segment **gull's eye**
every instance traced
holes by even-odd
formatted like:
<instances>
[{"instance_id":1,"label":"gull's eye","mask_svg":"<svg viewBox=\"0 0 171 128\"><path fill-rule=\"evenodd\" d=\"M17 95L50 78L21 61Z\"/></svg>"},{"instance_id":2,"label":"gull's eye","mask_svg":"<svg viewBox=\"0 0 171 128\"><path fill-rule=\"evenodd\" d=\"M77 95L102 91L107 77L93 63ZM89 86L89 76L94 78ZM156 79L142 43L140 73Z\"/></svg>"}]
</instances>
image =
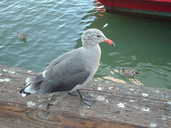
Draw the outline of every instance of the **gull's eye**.
<instances>
[{"instance_id":1,"label":"gull's eye","mask_svg":"<svg viewBox=\"0 0 171 128\"><path fill-rule=\"evenodd\" d=\"M102 37L99 35L97 35L97 37Z\"/></svg>"}]
</instances>

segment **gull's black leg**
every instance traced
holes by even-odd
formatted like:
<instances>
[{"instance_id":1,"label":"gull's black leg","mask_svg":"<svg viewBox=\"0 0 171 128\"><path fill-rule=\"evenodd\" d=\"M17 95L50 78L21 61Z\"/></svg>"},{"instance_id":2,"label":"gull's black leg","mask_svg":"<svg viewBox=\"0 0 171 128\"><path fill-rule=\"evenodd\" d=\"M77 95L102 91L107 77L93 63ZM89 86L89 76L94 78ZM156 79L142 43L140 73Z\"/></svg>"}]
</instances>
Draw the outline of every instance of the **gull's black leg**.
<instances>
[{"instance_id":1,"label":"gull's black leg","mask_svg":"<svg viewBox=\"0 0 171 128\"><path fill-rule=\"evenodd\" d=\"M96 101L94 100L93 100L91 96L88 95L88 96L83 97L81 94L79 89L77 89L78 93L80 96L82 101L88 105L90 106Z\"/></svg>"},{"instance_id":2,"label":"gull's black leg","mask_svg":"<svg viewBox=\"0 0 171 128\"><path fill-rule=\"evenodd\" d=\"M68 94L73 96L77 96L78 95L78 91L77 90L75 91L69 91Z\"/></svg>"}]
</instances>

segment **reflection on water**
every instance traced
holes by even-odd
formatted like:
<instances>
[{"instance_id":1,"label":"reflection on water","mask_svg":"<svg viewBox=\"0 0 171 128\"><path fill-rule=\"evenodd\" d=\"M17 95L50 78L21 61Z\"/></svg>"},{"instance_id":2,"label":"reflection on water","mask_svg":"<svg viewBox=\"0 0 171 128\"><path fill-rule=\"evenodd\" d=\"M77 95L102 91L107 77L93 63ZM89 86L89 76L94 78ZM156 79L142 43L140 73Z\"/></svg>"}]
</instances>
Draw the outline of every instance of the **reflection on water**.
<instances>
[{"instance_id":1,"label":"reflection on water","mask_svg":"<svg viewBox=\"0 0 171 128\"><path fill-rule=\"evenodd\" d=\"M101 44L102 51L102 55L101 64L97 73L96 76L100 76L105 79L116 81L118 79L128 83L133 83L138 85L142 85L152 87L156 87L167 88L171 89L171 64L170 66L171 58L170 59L171 51L170 49L171 45L171 40L170 36L171 30L171 21L153 19L149 19L133 17L119 15L102 12L98 12L96 15L100 14L98 21L92 22L91 26L100 28L104 32L107 37L111 39L115 42L116 46L112 49L111 47L105 46L105 44ZM141 73L133 77L129 77L125 78L119 74L118 69L125 66L125 69L130 70L137 71ZM102 26L106 24L108 25L104 28Z\"/></svg>"},{"instance_id":2,"label":"reflection on water","mask_svg":"<svg viewBox=\"0 0 171 128\"><path fill-rule=\"evenodd\" d=\"M109 80L120 83L126 83L126 82L120 79L117 79L113 77L107 76L106 76L102 78Z\"/></svg>"},{"instance_id":3,"label":"reflection on water","mask_svg":"<svg viewBox=\"0 0 171 128\"><path fill-rule=\"evenodd\" d=\"M95 0L80 1L74 0L70 1L66 0L56 1L53 0L49 1L36 0L38 1L25 1L21 0L5 1L6 0L0 2L0 16L1 20L0 25L0 63L2 64L24 68L37 71L42 71L45 69L44 65L50 62L58 56L68 51L72 50L81 46L81 34L85 29L92 28L97 28L103 31L104 34L115 42L116 46L112 47L105 43L100 44L102 52L101 61L99 68L95 76L101 78L118 82L131 83L152 87L169 88L171 89L171 57L170 59L171 51L170 49L171 45L171 40L170 36L171 30L171 23L170 21L132 17L106 13L104 6ZM120 75L118 71L120 67L125 67L126 70L131 70L141 72L137 76L126 78ZM27 42L20 41L17 36L18 31L27 35Z\"/></svg>"}]
</instances>

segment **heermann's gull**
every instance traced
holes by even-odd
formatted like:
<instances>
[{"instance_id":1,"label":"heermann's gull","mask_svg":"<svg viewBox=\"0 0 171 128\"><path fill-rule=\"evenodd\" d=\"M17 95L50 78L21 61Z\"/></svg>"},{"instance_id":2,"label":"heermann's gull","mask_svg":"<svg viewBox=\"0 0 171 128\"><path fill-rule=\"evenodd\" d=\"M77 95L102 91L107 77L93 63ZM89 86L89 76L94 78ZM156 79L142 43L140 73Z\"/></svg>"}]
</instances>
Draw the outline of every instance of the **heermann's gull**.
<instances>
[{"instance_id":1,"label":"heermann's gull","mask_svg":"<svg viewBox=\"0 0 171 128\"><path fill-rule=\"evenodd\" d=\"M98 68L100 60L101 54L101 50L98 43L105 42L113 46L115 45L112 40L106 38L104 34L99 30L94 28L86 30L83 34L81 38L83 47L81 47L72 51L63 54L58 57L50 63L42 74L38 76L34 76L26 79L27 86L21 90L20 91L23 97L24 97L32 93L38 93L44 96L52 92L66 91L70 91L70 95L71 94L78 91L83 101L85 102L80 93L78 89L83 86L87 84L96 72Z\"/></svg>"},{"instance_id":2,"label":"heermann's gull","mask_svg":"<svg viewBox=\"0 0 171 128\"><path fill-rule=\"evenodd\" d=\"M120 73L122 76L129 77L140 73L138 72L134 72L129 70L125 70L123 66L122 68L118 69L120 70Z\"/></svg>"},{"instance_id":3,"label":"heermann's gull","mask_svg":"<svg viewBox=\"0 0 171 128\"><path fill-rule=\"evenodd\" d=\"M26 35L24 34L20 34L22 33L17 32L18 36L19 39L24 40L26 39Z\"/></svg>"}]
</instances>

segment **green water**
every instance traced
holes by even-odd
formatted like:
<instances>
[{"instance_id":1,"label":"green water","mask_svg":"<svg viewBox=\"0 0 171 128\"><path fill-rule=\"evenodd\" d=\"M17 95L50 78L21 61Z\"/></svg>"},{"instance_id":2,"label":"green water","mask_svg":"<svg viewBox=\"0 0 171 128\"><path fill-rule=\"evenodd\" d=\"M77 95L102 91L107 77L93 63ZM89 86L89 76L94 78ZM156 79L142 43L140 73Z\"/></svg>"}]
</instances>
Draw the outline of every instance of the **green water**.
<instances>
[{"instance_id":1,"label":"green water","mask_svg":"<svg viewBox=\"0 0 171 128\"><path fill-rule=\"evenodd\" d=\"M166 88L171 89L171 25L171 21L151 19L139 18L106 13L103 6L96 1L90 0L59 0L61 1L53 0L4 0L0 2L0 64L2 64L24 68L37 71L43 71L45 68L45 64L50 62L61 54L79 47L81 46L81 41L80 37L83 31L88 28L97 28L103 31L106 36L115 42L116 46L112 47L104 42L100 44L102 52L101 62L98 70L95 76L104 79L119 82L133 83L150 87ZM125 66L125 69L141 72L137 76L128 78L123 77L118 73L118 69ZM19 40L17 36L18 31L26 34L28 40L24 41Z\"/></svg>"}]
</instances>

